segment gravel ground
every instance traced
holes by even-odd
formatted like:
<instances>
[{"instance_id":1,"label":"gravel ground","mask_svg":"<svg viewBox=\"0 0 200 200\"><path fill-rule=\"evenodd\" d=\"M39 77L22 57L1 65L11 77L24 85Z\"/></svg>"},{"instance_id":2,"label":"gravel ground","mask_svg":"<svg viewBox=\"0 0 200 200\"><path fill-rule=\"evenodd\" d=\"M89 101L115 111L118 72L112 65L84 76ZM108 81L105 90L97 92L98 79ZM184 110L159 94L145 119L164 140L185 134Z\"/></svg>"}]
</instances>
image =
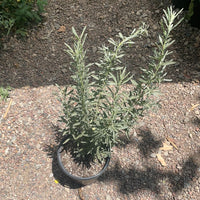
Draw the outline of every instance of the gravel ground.
<instances>
[{"instance_id":1,"label":"gravel ground","mask_svg":"<svg viewBox=\"0 0 200 200\"><path fill-rule=\"evenodd\" d=\"M0 51L0 85L9 85L13 88L8 101L0 103L0 117L5 114L11 100L11 106L5 119L1 120L0 129L0 176L1 180L0 191L1 198L7 200L22 200L26 199L35 200L65 199L78 200L148 200L200 200L200 194L200 70L200 31L183 22L174 34L176 42L173 46L174 52L172 56L177 62L175 66L168 69L168 76L173 82L161 84L160 108L139 120L137 125L133 129L131 138L125 145L114 148L110 165L107 171L96 183L81 188L71 182L63 175L56 162L55 151L59 142L59 137L57 133L57 128L63 125L58 123L61 106L55 95L58 90L55 84L63 85L70 82L68 66L69 59L64 52L64 42L71 42L71 27L75 26L79 31L87 24L88 40L87 46L88 58L92 62L98 52L97 47L119 32L128 33L135 27L139 27L142 21L146 22L149 26L150 35L146 38L135 43L136 48L128 51L128 58L124 61L131 73L137 76L139 72L138 68L148 62L148 56L152 51L155 39L159 30L158 24L163 9L171 3L167 1L148 0L136 1L131 0L123 1L119 0L113 1L72 1L50 0L47 8L46 21L38 28L30 31L28 40L18 40L15 36L3 43L3 47ZM60 26L67 28L61 31Z\"/></svg>"}]
</instances>

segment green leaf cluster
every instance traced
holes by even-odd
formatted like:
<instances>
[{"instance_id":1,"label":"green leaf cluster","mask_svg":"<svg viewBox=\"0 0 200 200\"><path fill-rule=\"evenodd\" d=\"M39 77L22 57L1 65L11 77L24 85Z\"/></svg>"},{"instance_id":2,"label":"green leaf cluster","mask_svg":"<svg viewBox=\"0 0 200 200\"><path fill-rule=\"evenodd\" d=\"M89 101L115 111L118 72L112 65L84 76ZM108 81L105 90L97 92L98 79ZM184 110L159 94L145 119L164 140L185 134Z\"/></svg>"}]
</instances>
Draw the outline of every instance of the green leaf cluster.
<instances>
[{"instance_id":1,"label":"green leaf cluster","mask_svg":"<svg viewBox=\"0 0 200 200\"><path fill-rule=\"evenodd\" d=\"M170 32L181 22L174 24L174 21L180 12L174 12L171 7L164 11L164 15L161 21L162 33L159 37L156 48L149 64L148 68L142 69L143 73L139 80L134 80L132 75L126 69L121 60L125 55L124 48L134 45L134 39L142 36L147 33L147 27L143 24L138 30L134 29L129 36L125 36L120 32L117 40L111 39L108 40L111 47L103 46L99 49L101 56L97 63L85 64L86 52L84 49L84 45L86 38L85 27L79 37L74 27L72 30L74 37L74 43L73 47L66 44L67 49L66 52L72 57L71 68L73 84L65 87L60 98L63 106L63 114L60 121L65 124L65 128L61 131L66 138L65 143L70 144L72 153L75 157L84 161L88 159L92 160L96 159L100 161L109 156L112 148L114 146L121 142L119 136L124 133L128 138L130 130L138 117L143 115L144 111L148 110L156 102L152 102L152 97L157 93L158 84L165 80L166 73L165 71L166 67L175 63L171 60L167 60L167 56L172 53L166 49L174 42L171 38ZM94 71L91 70L91 65L95 65L98 70ZM129 85L129 89L124 88Z\"/></svg>"},{"instance_id":2,"label":"green leaf cluster","mask_svg":"<svg viewBox=\"0 0 200 200\"><path fill-rule=\"evenodd\" d=\"M2 87L1 85L0 90L0 100L6 101L9 96L9 95L11 88L9 87Z\"/></svg>"},{"instance_id":3,"label":"green leaf cluster","mask_svg":"<svg viewBox=\"0 0 200 200\"><path fill-rule=\"evenodd\" d=\"M37 23L41 21L41 14L44 10L44 6L47 4L47 0L0 0L0 30L8 35L12 31L13 31L22 35L26 34L26 29L32 22Z\"/></svg>"}]
</instances>

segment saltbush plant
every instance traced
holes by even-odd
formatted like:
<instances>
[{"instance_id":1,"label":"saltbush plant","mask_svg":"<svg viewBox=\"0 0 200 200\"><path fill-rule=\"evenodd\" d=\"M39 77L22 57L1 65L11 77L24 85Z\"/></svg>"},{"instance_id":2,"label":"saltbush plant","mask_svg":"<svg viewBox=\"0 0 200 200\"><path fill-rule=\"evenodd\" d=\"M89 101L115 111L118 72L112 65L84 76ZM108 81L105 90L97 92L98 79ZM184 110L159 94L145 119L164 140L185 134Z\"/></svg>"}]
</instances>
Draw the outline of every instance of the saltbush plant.
<instances>
[{"instance_id":1,"label":"saltbush plant","mask_svg":"<svg viewBox=\"0 0 200 200\"><path fill-rule=\"evenodd\" d=\"M137 30L135 28L129 36L125 36L119 33L118 40L108 39L111 47L103 46L99 49L102 55L98 62L94 63L86 64L86 52L84 49L84 44L86 39L85 28L79 36L73 27L72 29L74 36L74 43L73 48L67 44L67 52L72 58L71 68L73 84L65 87L60 98L63 106L63 114L60 121L65 124L65 128L61 130L63 134L66 138L64 143L71 147L71 152L75 159L80 159L81 161L98 159L97 160L101 161L110 155L113 146L121 142L120 135L124 134L129 137L130 130L139 117L143 115L153 105L152 98L157 92L158 84L165 80L166 73L165 68L174 63L172 60L167 60L167 56L173 52L167 50L169 46L173 44L174 40L172 40L170 33L180 22L174 24L174 21L180 12L174 12L171 7L164 11L164 15L161 21L162 33L159 37L155 51L148 68L142 69L143 74L139 80L134 80L132 75L126 69L121 60L125 53L122 49L134 45L134 39L148 33L145 24ZM96 65L97 70L91 71L91 65ZM127 84L129 89L126 89Z\"/></svg>"},{"instance_id":2,"label":"saltbush plant","mask_svg":"<svg viewBox=\"0 0 200 200\"><path fill-rule=\"evenodd\" d=\"M31 23L37 23L41 21L41 14L44 10L44 6L47 4L47 0L0 0L0 30L8 35L12 30L16 33L23 35L27 34L26 33L26 29L30 24Z\"/></svg>"}]
</instances>

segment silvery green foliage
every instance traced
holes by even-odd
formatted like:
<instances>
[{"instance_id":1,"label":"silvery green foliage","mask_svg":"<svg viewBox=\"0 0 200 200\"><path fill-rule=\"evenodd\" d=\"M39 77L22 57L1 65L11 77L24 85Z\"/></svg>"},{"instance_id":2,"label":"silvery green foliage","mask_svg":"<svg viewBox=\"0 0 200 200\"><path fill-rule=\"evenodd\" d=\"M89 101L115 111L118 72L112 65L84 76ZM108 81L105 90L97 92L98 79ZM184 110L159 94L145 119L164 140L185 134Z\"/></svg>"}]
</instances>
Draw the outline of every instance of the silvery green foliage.
<instances>
[{"instance_id":1,"label":"silvery green foliage","mask_svg":"<svg viewBox=\"0 0 200 200\"><path fill-rule=\"evenodd\" d=\"M84 49L84 45L87 35L84 28L80 36L77 33L73 27L72 29L74 36L74 46L72 47L67 44L67 53L71 56L72 60L71 67L72 77L74 84L65 88L62 92L62 96L61 100L63 104L63 110L64 114L60 120L65 123L65 127L62 131L66 138L65 143L71 144L73 153L76 158L83 160L92 160L96 159L100 161L110 155L112 147L120 142L119 135L124 134L129 135L129 131L138 117L143 115L143 112L152 106L152 102L151 98L157 90L158 83L163 82L166 75L165 70L167 66L173 64L173 60L167 60L166 57L171 53L166 49L174 42L171 38L170 33L180 22L173 24L175 19L180 12L174 12L170 6L164 13L161 23L163 33L159 36L159 40L155 51L148 68L143 70L143 74L139 80L135 81L130 73L127 72L120 59L125 55L123 49L130 45L134 44L133 40L147 33L145 25L139 28L138 30L134 29L131 34L127 37L119 33L118 40L108 39L112 49L103 45L100 49L102 56L99 61L93 64L85 64L86 52ZM132 85L131 89L127 90L121 89L128 83ZM95 64L98 69L92 72L90 66Z\"/></svg>"},{"instance_id":2,"label":"silvery green foliage","mask_svg":"<svg viewBox=\"0 0 200 200\"><path fill-rule=\"evenodd\" d=\"M158 41L156 44L157 48L153 51L153 56L150 56L151 60L147 69L140 69L144 72L143 73L141 77L137 82L133 81L131 82L137 87L134 91L134 95L135 99L134 104L137 105L141 106L140 112L141 116L143 112L147 109L148 109L156 103L154 102L150 101L150 96L158 94L157 86L163 81L171 81L167 79L164 78L167 74L165 70L167 66L174 64L174 60L167 60L167 56L173 53L173 52L168 50L168 47L172 45L174 41L171 36L171 31L179 25L183 19L179 20L175 25L174 21L181 12L182 10L178 12L173 11L171 6L165 10L164 10L164 15L161 21L162 34L158 36Z\"/></svg>"}]
</instances>

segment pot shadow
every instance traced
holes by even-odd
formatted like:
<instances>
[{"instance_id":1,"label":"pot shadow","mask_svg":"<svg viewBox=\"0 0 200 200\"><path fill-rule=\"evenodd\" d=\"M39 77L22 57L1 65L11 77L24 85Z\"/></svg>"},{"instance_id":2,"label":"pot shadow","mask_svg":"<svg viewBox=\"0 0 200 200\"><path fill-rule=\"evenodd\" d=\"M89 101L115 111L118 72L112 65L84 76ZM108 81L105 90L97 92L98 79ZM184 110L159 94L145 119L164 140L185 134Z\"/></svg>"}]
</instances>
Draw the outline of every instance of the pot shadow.
<instances>
[{"instance_id":1,"label":"pot shadow","mask_svg":"<svg viewBox=\"0 0 200 200\"><path fill-rule=\"evenodd\" d=\"M197 175L200 168L200 148L197 152L192 155L183 163L182 168L179 172L165 171L151 167L147 167L143 170L140 170L134 167L126 169L122 169L121 165L117 161L113 168L108 169L106 173L99 180L103 182L118 181L118 189L121 193L126 194L137 192L141 190L149 190L158 196L161 194L161 189L160 182L166 179L169 183L169 188L172 193L175 194L181 191L190 184Z\"/></svg>"},{"instance_id":2,"label":"pot shadow","mask_svg":"<svg viewBox=\"0 0 200 200\"><path fill-rule=\"evenodd\" d=\"M55 179L57 181L64 187L68 187L71 189L77 189L82 187L84 186L80 184L75 182L64 174L64 173L58 164L57 155L57 151L59 147L60 143L63 139L63 137L61 133L59 132L60 128L58 126L54 126L54 124L52 128L54 132L54 141L52 141L52 144L46 145L44 147L44 151L47 152L48 158L49 156L52 160L52 172Z\"/></svg>"}]
</instances>

